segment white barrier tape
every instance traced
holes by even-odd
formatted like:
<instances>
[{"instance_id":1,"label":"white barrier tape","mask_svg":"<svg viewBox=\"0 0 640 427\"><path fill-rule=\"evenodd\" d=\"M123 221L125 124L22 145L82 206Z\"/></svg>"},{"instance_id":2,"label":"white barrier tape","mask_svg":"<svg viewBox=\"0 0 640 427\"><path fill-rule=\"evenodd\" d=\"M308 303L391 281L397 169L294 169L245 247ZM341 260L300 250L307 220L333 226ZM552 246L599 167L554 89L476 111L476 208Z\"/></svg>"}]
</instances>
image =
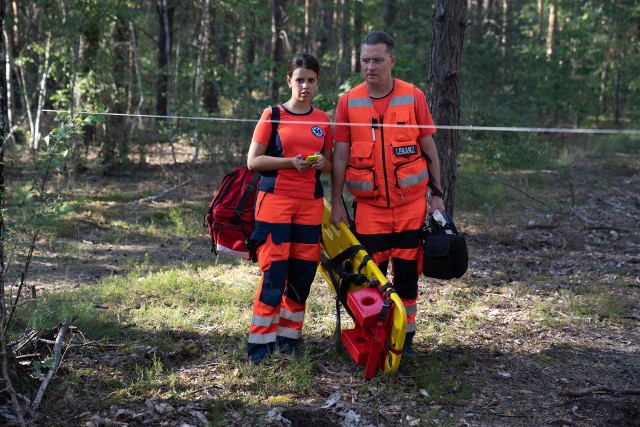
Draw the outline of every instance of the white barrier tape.
<instances>
[{"instance_id":1,"label":"white barrier tape","mask_svg":"<svg viewBox=\"0 0 640 427\"><path fill-rule=\"evenodd\" d=\"M427 128L443 130L482 131L515 132L554 133L587 134L607 134L630 135L640 135L640 130L636 129L600 129L578 128L553 128L531 127L476 126L472 125L451 126L445 125L427 126L429 125L409 125L383 124L382 127ZM100 112L96 113L82 111L80 112L74 112L75 115L87 115L91 114L95 115L116 116L160 119L171 120L195 120L229 122L248 122L257 123L261 120L253 119L225 118L219 117L177 116L170 116L139 114L117 113ZM362 126L372 126L367 123L359 124L335 122L329 122L332 126L339 125ZM67 110L57 110L43 109L42 112L53 113L59 113L72 114ZM318 122L302 121L288 121L287 123L318 125Z\"/></svg>"}]
</instances>

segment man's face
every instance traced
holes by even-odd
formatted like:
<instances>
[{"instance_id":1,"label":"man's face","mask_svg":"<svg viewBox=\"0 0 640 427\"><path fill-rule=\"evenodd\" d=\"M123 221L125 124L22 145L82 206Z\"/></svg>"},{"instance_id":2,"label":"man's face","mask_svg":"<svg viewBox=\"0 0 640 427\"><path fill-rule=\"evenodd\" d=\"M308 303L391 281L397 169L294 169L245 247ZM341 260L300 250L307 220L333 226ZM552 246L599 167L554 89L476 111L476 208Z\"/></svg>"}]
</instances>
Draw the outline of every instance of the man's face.
<instances>
[{"instance_id":1,"label":"man's face","mask_svg":"<svg viewBox=\"0 0 640 427\"><path fill-rule=\"evenodd\" d=\"M362 46L360 56L360 61L363 74L366 82L373 84L380 84L385 83L391 79L391 70L395 62L395 56L391 56L387 51L387 48L385 44L381 43L382 44L370 45L366 44Z\"/></svg>"}]
</instances>

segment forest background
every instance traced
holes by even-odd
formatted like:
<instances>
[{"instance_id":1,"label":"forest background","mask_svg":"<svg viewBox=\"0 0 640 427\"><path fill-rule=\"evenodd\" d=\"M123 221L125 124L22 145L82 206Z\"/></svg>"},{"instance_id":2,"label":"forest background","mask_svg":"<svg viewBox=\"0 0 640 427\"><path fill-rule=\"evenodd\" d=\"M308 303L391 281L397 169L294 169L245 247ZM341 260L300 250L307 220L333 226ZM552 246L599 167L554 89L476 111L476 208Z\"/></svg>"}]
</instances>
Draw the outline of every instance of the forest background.
<instances>
[{"instance_id":1,"label":"forest background","mask_svg":"<svg viewBox=\"0 0 640 427\"><path fill-rule=\"evenodd\" d=\"M71 112L103 110L109 113L103 125L85 128L84 148L99 148L101 165L108 171L133 161L149 144L188 141L204 151L204 156L229 158L245 152L256 120L265 106L289 96L285 81L288 58L297 51L307 51L319 57L322 67L320 92L314 102L319 108L332 112L340 95L361 81L358 48L362 36L372 29L388 30L397 42L395 75L429 92L428 74L430 63L434 1L351 1L347 0L203 1L9 1L4 35L7 47L9 141L36 148L41 138L56 124L57 115L43 110L62 110L59 117ZM640 120L637 103L640 93L640 55L638 51L638 2L538 0L523 1L469 0L466 9L466 27L460 72L460 125L479 126L606 128L635 128ZM463 147L475 140L479 159L491 162L498 147L505 153L525 149L520 145L528 136L499 133L464 133ZM74 154L82 161L82 149ZM202 154L196 149L194 161Z\"/></svg>"},{"instance_id":2,"label":"forest background","mask_svg":"<svg viewBox=\"0 0 640 427\"><path fill-rule=\"evenodd\" d=\"M640 1L498 0L439 1L341 0L177 0L135 1L113 0L3 0L7 95L4 109L7 227L3 281L7 280L2 329L32 384L19 386L17 396L33 396L53 369L55 338L65 341L66 357L41 414L26 411L25 416L53 423L62 420L139 423L154 419L218 424L278 424L278 415L254 411L262 404L292 406L305 394L319 401L343 393L325 412L312 404L287 419L331 418L346 425L351 411L373 424L384 407L388 424L461 424L460 417L479 425L496 425L496 415L508 425L539 425L560 422L589 425L601 420L638 420L637 400L589 401L584 413L560 399L550 403L541 398L550 380L526 370L538 362L557 373L556 384L575 389L606 382L608 390L638 391L638 357L625 357L631 346L592 353L627 374L586 378L591 365L580 358L586 349L561 334L580 329L582 341L596 343L610 335L637 347L637 333L628 333L638 321L638 137L640 122ZM418 346L433 352L421 359L425 366L368 384L354 382L351 362L326 353L333 322L325 294L310 303L309 347L318 353L290 366L276 366L281 383L240 363L257 272L230 259L213 266L200 223L203 206L225 170L243 163L255 123L266 105L287 99L286 64L293 53L306 50L321 59L321 86L314 105L332 114L339 96L360 82L358 42L370 29L385 30L396 38L395 76L423 88L434 114L432 73L444 64L433 61L435 9L449 2L465 14L462 55L451 48L451 59L460 66L450 77L459 93L453 145L439 155L454 162L445 179L456 182L456 218L467 232L474 259L465 280L443 284L427 297L425 322ZM500 396L510 376L530 382L512 406ZM542 357L502 360L524 336ZM600 196L608 200L613 187L619 199L600 211ZM545 268L539 259L570 264ZM559 362L576 357L576 364L563 370ZM541 329L553 339L532 339ZM211 401L210 389L226 389ZM214 307L216 313L201 313L202 305ZM508 267L510 256L522 267Z\"/></svg>"}]
</instances>

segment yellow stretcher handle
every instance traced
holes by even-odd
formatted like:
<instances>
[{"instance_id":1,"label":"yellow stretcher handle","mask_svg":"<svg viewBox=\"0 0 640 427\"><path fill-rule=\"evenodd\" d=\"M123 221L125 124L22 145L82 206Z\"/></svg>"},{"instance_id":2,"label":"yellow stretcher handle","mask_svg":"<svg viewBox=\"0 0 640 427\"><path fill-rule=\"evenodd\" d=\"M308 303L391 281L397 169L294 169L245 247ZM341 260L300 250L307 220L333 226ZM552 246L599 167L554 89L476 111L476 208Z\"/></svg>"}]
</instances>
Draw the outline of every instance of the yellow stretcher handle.
<instances>
[{"instance_id":1,"label":"yellow stretcher handle","mask_svg":"<svg viewBox=\"0 0 640 427\"><path fill-rule=\"evenodd\" d=\"M331 259L350 247L361 244L345 224L341 222L339 232L330 221L331 208L329 203L325 198L324 203L324 214L322 228L321 250L327 258ZM400 298L396 292L392 292L389 297L394 304L389 342L392 349L396 350L398 354L389 350L385 356L384 371L389 372L395 372L399 366L406 333L406 310ZM363 260L368 255L365 249L360 249L352 259L350 273L361 273L366 275L371 279L376 279L382 287L389 282L380 270L374 261L369 259L364 268L358 271L359 267ZM319 265L318 269L324 277L332 291L337 294L330 276L329 272ZM365 283L359 286L350 283L347 293L369 286Z\"/></svg>"}]
</instances>

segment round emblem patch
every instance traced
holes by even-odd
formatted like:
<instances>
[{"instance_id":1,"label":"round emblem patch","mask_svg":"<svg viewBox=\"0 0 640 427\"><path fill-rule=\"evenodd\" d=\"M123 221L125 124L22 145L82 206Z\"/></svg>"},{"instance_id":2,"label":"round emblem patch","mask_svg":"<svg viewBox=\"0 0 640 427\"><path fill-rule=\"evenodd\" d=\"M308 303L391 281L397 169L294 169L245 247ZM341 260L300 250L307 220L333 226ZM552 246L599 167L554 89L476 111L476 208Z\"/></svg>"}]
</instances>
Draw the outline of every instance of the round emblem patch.
<instances>
[{"instance_id":1,"label":"round emblem patch","mask_svg":"<svg viewBox=\"0 0 640 427\"><path fill-rule=\"evenodd\" d=\"M324 134L323 129L318 126L313 126L311 129L311 131L316 137L321 138L325 135Z\"/></svg>"}]
</instances>

